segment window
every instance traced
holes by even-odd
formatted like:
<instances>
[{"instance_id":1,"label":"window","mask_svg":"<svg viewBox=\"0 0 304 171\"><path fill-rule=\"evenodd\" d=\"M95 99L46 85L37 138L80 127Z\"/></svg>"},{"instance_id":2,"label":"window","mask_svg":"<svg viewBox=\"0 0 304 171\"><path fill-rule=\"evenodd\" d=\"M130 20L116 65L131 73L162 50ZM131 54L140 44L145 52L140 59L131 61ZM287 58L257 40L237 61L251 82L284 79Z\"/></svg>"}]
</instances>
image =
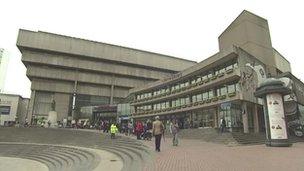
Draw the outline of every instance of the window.
<instances>
[{"instance_id":1,"label":"window","mask_svg":"<svg viewBox=\"0 0 304 171\"><path fill-rule=\"evenodd\" d=\"M208 92L209 98L213 98L214 96L213 90L211 90Z\"/></svg>"},{"instance_id":2,"label":"window","mask_svg":"<svg viewBox=\"0 0 304 171\"><path fill-rule=\"evenodd\" d=\"M175 87L173 86L171 86L171 91L173 91Z\"/></svg>"},{"instance_id":3,"label":"window","mask_svg":"<svg viewBox=\"0 0 304 171\"><path fill-rule=\"evenodd\" d=\"M232 93L236 91L236 85L234 84L229 85L227 86L228 92L228 93Z\"/></svg>"},{"instance_id":4,"label":"window","mask_svg":"<svg viewBox=\"0 0 304 171\"><path fill-rule=\"evenodd\" d=\"M185 100L185 104L190 104L190 97L186 97Z\"/></svg>"},{"instance_id":5,"label":"window","mask_svg":"<svg viewBox=\"0 0 304 171\"><path fill-rule=\"evenodd\" d=\"M197 101L202 101L202 94L198 94L197 97Z\"/></svg>"},{"instance_id":6,"label":"window","mask_svg":"<svg viewBox=\"0 0 304 171\"><path fill-rule=\"evenodd\" d=\"M170 92L170 88L166 88L165 92Z\"/></svg>"},{"instance_id":7,"label":"window","mask_svg":"<svg viewBox=\"0 0 304 171\"><path fill-rule=\"evenodd\" d=\"M176 102L176 106L180 106L181 104L180 99L177 99Z\"/></svg>"},{"instance_id":8,"label":"window","mask_svg":"<svg viewBox=\"0 0 304 171\"><path fill-rule=\"evenodd\" d=\"M230 65L226 67L226 70L233 69L233 65Z\"/></svg>"},{"instance_id":9,"label":"window","mask_svg":"<svg viewBox=\"0 0 304 171\"><path fill-rule=\"evenodd\" d=\"M171 104L173 108L174 107L176 106L176 101L174 100L173 99L171 103L173 104Z\"/></svg>"},{"instance_id":10,"label":"window","mask_svg":"<svg viewBox=\"0 0 304 171\"><path fill-rule=\"evenodd\" d=\"M165 102L166 109L167 108L171 107L170 106L170 103L169 102Z\"/></svg>"},{"instance_id":11,"label":"window","mask_svg":"<svg viewBox=\"0 0 304 171\"><path fill-rule=\"evenodd\" d=\"M156 104L153 104L153 108L155 111L156 107Z\"/></svg>"},{"instance_id":12,"label":"window","mask_svg":"<svg viewBox=\"0 0 304 171\"><path fill-rule=\"evenodd\" d=\"M221 88L220 89L220 95L226 95L227 94L227 90L226 86Z\"/></svg>"},{"instance_id":13,"label":"window","mask_svg":"<svg viewBox=\"0 0 304 171\"><path fill-rule=\"evenodd\" d=\"M225 67L221 69L220 68L219 73L224 73L225 71Z\"/></svg>"},{"instance_id":14,"label":"window","mask_svg":"<svg viewBox=\"0 0 304 171\"><path fill-rule=\"evenodd\" d=\"M238 63L237 62L233 64L233 67L236 68L238 67Z\"/></svg>"},{"instance_id":15,"label":"window","mask_svg":"<svg viewBox=\"0 0 304 171\"><path fill-rule=\"evenodd\" d=\"M236 88L236 91L239 92L240 91L240 87L239 83L237 83L235 84Z\"/></svg>"},{"instance_id":16,"label":"window","mask_svg":"<svg viewBox=\"0 0 304 171\"><path fill-rule=\"evenodd\" d=\"M11 106L0 106L0 114L3 115L9 115L10 114Z\"/></svg>"},{"instance_id":17,"label":"window","mask_svg":"<svg viewBox=\"0 0 304 171\"><path fill-rule=\"evenodd\" d=\"M204 100L208 99L208 92L204 92L202 95L202 99Z\"/></svg>"},{"instance_id":18,"label":"window","mask_svg":"<svg viewBox=\"0 0 304 171\"><path fill-rule=\"evenodd\" d=\"M196 80L192 80L191 83L191 84L195 84L196 82Z\"/></svg>"},{"instance_id":19,"label":"window","mask_svg":"<svg viewBox=\"0 0 304 171\"><path fill-rule=\"evenodd\" d=\"M197 102L197 96L195 95L192 96L192 101L193 103Z\"/></svg>"},{"instance_id":20,"label":"window","mask_svg":"<svg viewBox=\"0 0 304 171\"><path fill-rule=\"evenodd\" d=\"M185 99L186 98L181 98L180 101L181 99L180 103L181 105L185 105L186 104Z\"/></svg>"}]
</instances>

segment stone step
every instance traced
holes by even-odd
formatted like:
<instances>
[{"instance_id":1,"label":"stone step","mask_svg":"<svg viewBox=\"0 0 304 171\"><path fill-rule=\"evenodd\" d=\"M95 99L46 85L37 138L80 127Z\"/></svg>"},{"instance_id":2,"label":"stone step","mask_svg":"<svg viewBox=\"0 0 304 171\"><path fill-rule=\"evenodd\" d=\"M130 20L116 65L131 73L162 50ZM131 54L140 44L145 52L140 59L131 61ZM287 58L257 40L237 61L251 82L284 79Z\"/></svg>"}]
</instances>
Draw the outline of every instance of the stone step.
<instances>
[{"instance_id":1,"label":"stone step","mask_svg":"<svg viewBox=\"0 0 304 171\"><path fill-rule=\"evenodd\" d=\"M137 156L137 154L123 148L116 147L110 146L104 146L103 149L104 150L118 154L119 157L122 158L124 165L122 170L130 170L135 171L140 170L141 167L142 169L142 161L140 156Z\"/></svg>"},{"instance_id":2,"label":"stone step","mask_svg":"<svg viewBox=\"0 0 304 171\"><path fill-rule=\"evenodd\" d=\"M48 167L49 171L54 171L58 170L58 166L52 161L50 160L46 160L43 158L42 158L35 156L34 157L28 156L24 156L21 158L23 158L36 161L44 164Z\"/></svg>"},{"instance_id":3,"label":"stone step","mask_svg":"<svg viewBox=\"0 0 304 171\"><path fill-rule=\"evenodd\" d=\"M56 170L61 170L63 169L63 165L64 165L61 160L57 158L52 156L41 154L40 155L34 154L29 154L25 156L20 156L18 157L25 158L31 157L32 159L36 159L43 160L46 165L49 166L50 164L54 166L55 167L51 167L54 168ZM50 167L49 169L51 169Z\"/></svg>"}]
</instances>

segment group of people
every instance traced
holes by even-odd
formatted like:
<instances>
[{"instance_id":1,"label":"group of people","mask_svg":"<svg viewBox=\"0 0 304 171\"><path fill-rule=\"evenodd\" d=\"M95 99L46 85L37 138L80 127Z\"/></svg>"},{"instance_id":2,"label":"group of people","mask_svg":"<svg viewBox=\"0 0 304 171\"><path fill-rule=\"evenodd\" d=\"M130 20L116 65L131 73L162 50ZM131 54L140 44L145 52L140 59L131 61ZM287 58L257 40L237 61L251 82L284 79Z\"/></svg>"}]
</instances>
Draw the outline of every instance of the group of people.
<instances>
[{"instance_id":1,"label":"group of people","mask_svg":"<svg viewBox=\"0 0 304 171\"><path fill-rule=\"evenodd\" d=\"M135 127L134 131L136 135L138 140L142 139L145 140L151 140L152 138L152 122L149 120L148 120L145 122L137 121L135 125Z\"/></svg>"},{"instance_id":2,"label":"group of people","mask_svg":"<svg viewBox=\"0 0 304 171\"><path fill-rule=\"evenodd\" d=\"M119 132L127 135L131 135L133 133L135 134L138 140L152 140L153 135L155 138L155 149L157 152L161 152L160 151L161 140L164 135L165 129L166 129L165 125L161 122L159 116L155 116L155 121L148 120L145 122L140 121L136 121L134 124L131 122L120 124L111 123L106 121L102 121L100 127L105 132L110 132L111 134L111 138L115 138L115 134ZM169 130L173 137L172 140L173 147L178 145L178 137L179 127L180 127L176 119L173 119L169 124Z\"/></svg>"},{"instance_id":3,"label":"group of people","mask_svg":"<svg viewBox=\"0 0 304 171\"><path fill-rule=\"evenodd\" d=\"M152 125L152 135L156 136L155 137L155 150L158 152L160 152L160 148L161 140L162 136L164 136L165 127L163 123L159 120L159 116L157 116L156 115L155 120ZM173 146L177 146L178 144L178 137L179 127L178 123L176 119L174 119L170 122L169 129L170 133L173 135L172 142Z\"/></svg>"}]
</instances>

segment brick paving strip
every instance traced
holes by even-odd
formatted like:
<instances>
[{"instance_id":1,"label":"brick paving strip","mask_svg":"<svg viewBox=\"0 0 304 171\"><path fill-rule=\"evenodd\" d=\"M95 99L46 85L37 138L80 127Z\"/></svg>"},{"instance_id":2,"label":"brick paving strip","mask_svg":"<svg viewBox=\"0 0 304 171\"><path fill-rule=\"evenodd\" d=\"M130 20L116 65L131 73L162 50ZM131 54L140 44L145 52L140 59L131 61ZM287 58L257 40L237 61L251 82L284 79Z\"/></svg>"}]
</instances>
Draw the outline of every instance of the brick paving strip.
<instances>
[{"instance_id":1,"label":"brick paving strip","mask_svg":"<svg viewBox=\"0 0 304 171\"><path fill-rule=\"evenodd\" d=\"M200 140L196 140L184 139L180 140L180 145L176 147L172 145L172 139L167 137L165 143L162 139L161 152L155 152L155 160L152 166L146 165L143 171L185 171L189 170L194 171L219 171L223 170L228 171L257 171L255 170L262 171L304 171L304 143L296 143L291 147L267 147L264 145L238 146L229 147L227 145L204 142ZM142 141L147 145L154 149L154 139L151 141Z\"/></svg>"}]
</instances>

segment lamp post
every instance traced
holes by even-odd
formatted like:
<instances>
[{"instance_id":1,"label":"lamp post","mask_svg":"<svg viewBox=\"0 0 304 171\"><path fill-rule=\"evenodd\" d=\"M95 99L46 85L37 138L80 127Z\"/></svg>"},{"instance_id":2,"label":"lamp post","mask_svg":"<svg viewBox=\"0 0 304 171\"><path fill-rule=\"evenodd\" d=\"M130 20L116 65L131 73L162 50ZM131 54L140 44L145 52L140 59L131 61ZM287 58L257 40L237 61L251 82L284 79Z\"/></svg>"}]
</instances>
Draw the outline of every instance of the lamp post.
<instances>
[{"instance_id":1,"label":"lamp post","mask_svg":"<svg viewBox=\"0 0 304 171\"><path fill-rule=\"evenodd\" d=\"M287 147L293 145L288 141L288 137L285 117L283 96L291 93L291 90L289 88L285 87L283 82L277 79L269 78L259 85L254 94L255 96L263 99L264 113L266 133L266 146L283 147Z\"/></svg>"}]
</instances>

